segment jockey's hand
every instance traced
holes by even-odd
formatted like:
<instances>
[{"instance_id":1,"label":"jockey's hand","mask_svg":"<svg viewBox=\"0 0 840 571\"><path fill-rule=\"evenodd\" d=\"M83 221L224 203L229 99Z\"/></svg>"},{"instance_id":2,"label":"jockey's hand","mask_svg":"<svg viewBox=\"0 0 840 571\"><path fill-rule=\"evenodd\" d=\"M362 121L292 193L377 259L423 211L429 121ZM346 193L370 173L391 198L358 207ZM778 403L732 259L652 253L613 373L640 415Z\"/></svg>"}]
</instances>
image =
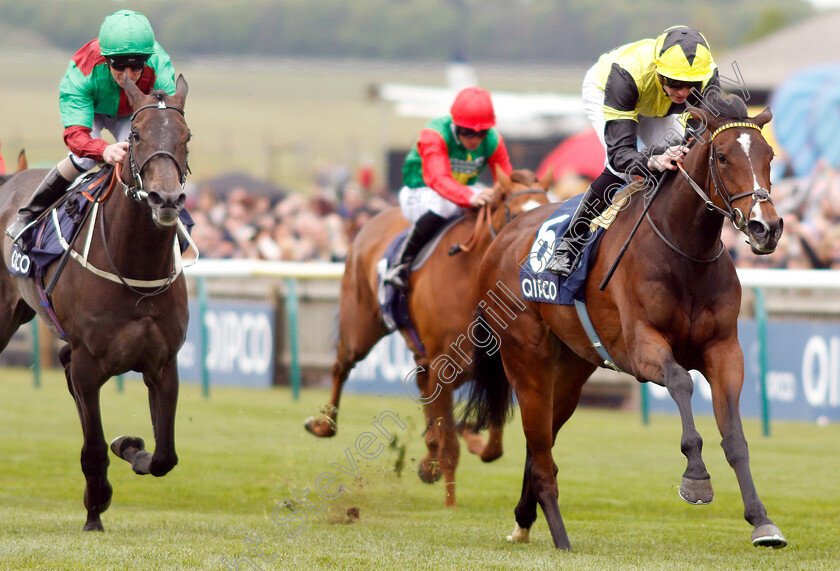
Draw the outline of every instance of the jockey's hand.
<instances>
[{"instance_id":1,"label":"jockey's hand","mask_svg":"<svg viewBox=\"0 0 840 571\"><path fill-rule=\"evenodd\" d=\"M490 189L483 191L479 194L473 196L470 200L470 205L473 207L480 207L490 203L493 198L493 191Z\"/></svg>"},{"instance_id":2,"label":"jockey's hand","mask_svg":"<svg viewBox=\"0 0 840 571\"><path fill-rule=\"evenodd\" d=\"M651 156L648 160L647 165L650 170L654 171L677 170L678 164L682 163L683 157L689 150L687 146L681 145L676 145L668 148L660 155Z\"/></svg>"},{"instance_id":3,"label":"jockey's hand","mask_svg":"<svg viewBox=\"0 0 840 571\"><path fill-rule=\"evenodd\" d=\"M118 142L107 146L103 152L103 158L106 163L116 166L119 163L123 162L127 154L128 148L128 142Z\"/></svg>"}]
</instances>

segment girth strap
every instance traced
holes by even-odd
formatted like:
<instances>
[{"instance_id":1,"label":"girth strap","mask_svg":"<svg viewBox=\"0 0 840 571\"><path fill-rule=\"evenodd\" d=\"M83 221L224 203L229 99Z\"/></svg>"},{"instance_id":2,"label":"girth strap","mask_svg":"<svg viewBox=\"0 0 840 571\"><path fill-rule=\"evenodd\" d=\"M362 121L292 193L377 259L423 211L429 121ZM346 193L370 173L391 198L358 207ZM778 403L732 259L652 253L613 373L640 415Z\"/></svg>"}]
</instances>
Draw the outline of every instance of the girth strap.
<instances>
[{"instance_id":1,"label":"girth strap","mask_svg":"<svg viewBox=\"0 0 840 571\"><path fill-rule=\"evenodd\" d=\"M619 372L625 372L615 364L609 353L603 345L592 323L587 311L585 303L581 300L575 299L575 308L582 325L593 347L602 359L602 366L606 367Z\"/></svg>"}]
</instances>

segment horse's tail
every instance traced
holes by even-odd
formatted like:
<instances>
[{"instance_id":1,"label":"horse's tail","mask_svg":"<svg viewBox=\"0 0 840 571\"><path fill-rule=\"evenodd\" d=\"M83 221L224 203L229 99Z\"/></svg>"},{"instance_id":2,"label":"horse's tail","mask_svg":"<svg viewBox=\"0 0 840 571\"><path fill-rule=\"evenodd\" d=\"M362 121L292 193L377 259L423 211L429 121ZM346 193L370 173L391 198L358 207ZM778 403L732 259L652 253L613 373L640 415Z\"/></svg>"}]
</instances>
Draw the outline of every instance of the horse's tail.
<instances>
[{"instance_id":1,"label":"horse's tail","mask_svg":"<svg viewBox=\"0 0 840 571\"><path fill-rule=\"evenodd\" d=\"M513 410L512 392L503 365L500 351L498 346L492 347L489 355L487 349L475 345L473 350L472 373L468 399L461 413L461 423L469 426L476 430L492 427L501 427L511 418ZM477 318L484 320L484 311L480 308L476 313Z\"/></svg>"}]
</instances>

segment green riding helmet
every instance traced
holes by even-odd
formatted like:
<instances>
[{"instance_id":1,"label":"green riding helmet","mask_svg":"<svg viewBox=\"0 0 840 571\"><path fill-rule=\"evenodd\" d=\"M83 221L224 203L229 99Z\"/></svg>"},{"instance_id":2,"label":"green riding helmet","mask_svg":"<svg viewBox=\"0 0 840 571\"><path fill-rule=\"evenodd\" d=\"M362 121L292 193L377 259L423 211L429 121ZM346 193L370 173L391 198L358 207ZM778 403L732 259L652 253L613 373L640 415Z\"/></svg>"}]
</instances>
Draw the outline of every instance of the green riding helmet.
<instances>
[{"instance_id":1,"label":"green riding helmet","mask_svg":"<svg viewBox=\"0 0 840 571\"><path fill-rule=\"evenodd\" d=\"M128 10L121 10L109 16L104 20L100 29L99 38L100 49L103 56L138 54L150 55L154 53L155 40L154 32L147 18L140 13Z\"/></svg>"}]
</instances>

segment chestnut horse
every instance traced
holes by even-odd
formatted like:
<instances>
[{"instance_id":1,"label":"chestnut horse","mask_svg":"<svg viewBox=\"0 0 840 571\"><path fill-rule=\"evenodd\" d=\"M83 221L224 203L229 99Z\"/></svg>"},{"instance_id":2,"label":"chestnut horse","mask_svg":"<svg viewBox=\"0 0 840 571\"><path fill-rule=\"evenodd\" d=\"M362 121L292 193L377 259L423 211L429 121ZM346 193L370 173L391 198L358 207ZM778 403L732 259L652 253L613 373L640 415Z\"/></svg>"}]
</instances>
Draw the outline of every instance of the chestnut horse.
<instances>
[{"instance_id":1,"label":"chestnut horse","mask_svg":"<svg viewBox=\"0 0 840 571\"><path fill-rule=\"evenodd\" d=\"M109 507L113 490L107 478L108 446L103 433L99 398L100 388L111 377L130 371L141 372L148 390L155 445L154 455L145 450L141 438L119 437L110 444L113 452L131 463L135 473L163 476L178 463L174 443L174 424L178 390L176 356L185 339L188 317L186 284L174 248L178 219L185 202L184 184L187 171L187 142L190 134L182 112L188 89L186 81L179 75L173 97L159 90L146 96L128 79L124 88L133 109L127 161L116 170L124 185L97 206L98 216L91 213L80 236L91 238L86 268L81 255L68 262L51 295L54 321L41 302L44 290L36 279L16 277L5 271L0 278L0 351L20 325L39 315L54 333L67 341L60 354L70 392L75 400L83 430L81 464L86 480L84 502L88 514L83 530L103 530L100 514ZM45 170L27 170L13 177L0 190L0 225L6 228L46 174ZM12 240L6 236L3 249L6 265L10 264ZM52 264L45 277L46 282L55 271ZM78 254L84 240L73 250Z\"/></svg>"},{"instance_id":2,"label":"chestnut horse","mask_svg":"<svg viewBox=\"0 0 840 571\"><path fill-rule=\"evenodd\" d=\"M546 192L552 181L553 173L549 172L539 182L530 170L513 171L510 178L498 171L494 201L479 213L489 212L489 224L476 226L476 212L471 212L446 232L438 246L422 267L412 273L408 298L411 318L423 347L418 347L409 332L401 330L419 368L415 370L427 425L425 437L428 453L419 465L419 475L424 482L432 483L443 475L446 483L446 506L455 507L455 471L459 456L456 425L452 411L453 391L467 380L468 367L460 356L467 357L473 348L467 336L472 319L471 301L475 296L475 274L482 256L498 231L511 219L522 212L548 202ZM330 403L324 409L324 417L307 419L305 426L314 435L322 437L334 436L337 428L336 421L342 388L352 368L363 359L380 339L389 333L383 322L377 297L379 279L377 265L391 241L409 225L397 207L378 215L363 227L351 245L341 286L339 305L339 336L336 360L332 368L333 386ZM464 435L470 450L488 462L501 456L501 429L493 429L487 443L477 434L465 430ZM467 242L474 228L478 228L470 249L452 257L447 252L451 244ZM460 369L454 378L435 364L438 357Z\"/></svg>"},{"instance_id":3,"label":"chestnut horse","mask_svg":"<svg viewBox=\"0 0 840 571\"><path fill-rule=\"evenodd\" d=\"M571 549L558 506L557 467L551 456L557 434L578 405L583 384L597 367L606 365L602 347L620 369L632 373L639 382L651 382L666 387L679 408L682 425L681 449L688 460L679 493L690 504L707 504L714 498L710 477L701 455L702 439L695 427L690 401L694 386L688 369L700 370L711 385L715 415L725 455L737 477L754 544L781 548L788 543L768 516L753 483L739 409L739 399L744 377L744 357L736 334L742 291L733 261L720 240L724 219L729 217L746 236L755 254L773 253L784 227L770 199L770 163L774 152L759 130L772 118L769 109L749 118L743 101L733 96L707 98L702 109L689 108L691 115L706 127L682 161L686 175L671 173L663 178L658 199L650 202L640 194L634 195L604 234L583 289L586 305L601 345L590 339L573 306L521 301L521 312L503 328L495 327L500 350L491 356L476 350L475 383L464 416L480 427L502 425L511 408L510 388L518 399L527 445L522 495L514 511L516 525L510 541L527 542L538 504L542 507L556 548ZM546 264L550 250L533 257L535 233L556 209L549 205L520 216L501 233L486 253L478 274L478 292L489 291L499 282L517 292L522 261ZM599 287L646 207L650 206L614 274L603 290ZM483 309L495 307L491 298Z\"/></svg>"}]
</instances>

